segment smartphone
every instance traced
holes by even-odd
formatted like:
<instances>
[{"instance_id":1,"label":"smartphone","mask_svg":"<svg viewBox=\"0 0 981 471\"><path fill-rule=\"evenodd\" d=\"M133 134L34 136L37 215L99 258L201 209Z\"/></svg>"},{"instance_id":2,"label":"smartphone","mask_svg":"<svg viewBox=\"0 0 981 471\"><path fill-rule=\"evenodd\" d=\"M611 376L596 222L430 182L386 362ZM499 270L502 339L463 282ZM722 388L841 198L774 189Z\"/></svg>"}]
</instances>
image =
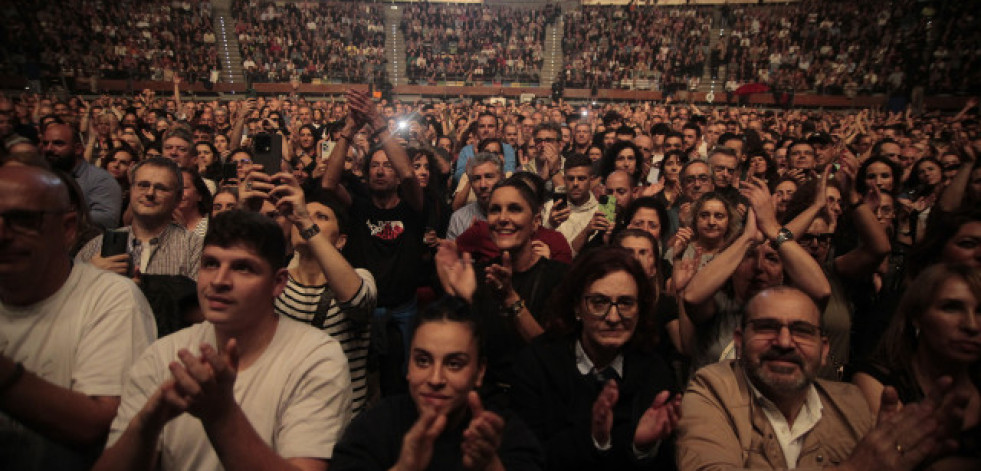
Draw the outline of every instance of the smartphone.
<instances>
[{"instance_id":1,"label":"smartphone","mask_svg":"<svg viewBox=\"0 0 981 471\"><path fill-rule=\"evenodd\" d=\"M553 200L554 202L552 207L552 211L556 211L564 209L567 205L568 202L566 193L558 193L554 195Z\"/></svg>"},{"instance_id":2,"label":"smartphone","mask_svg":"<svg viewBox=\"0 0 981 471\"><path fill-rule=\"evenodd\" d=\"M279 172L283 156L282 139L279 135L264 132L255 135L253 138L253 152L254 156L253 163L262 164L262 172L271 175Z\"/></svg>"},{"instance_id":3,"label":"smartphone","mask_svg":"<svg viewBox=\"0 0 981 471\"><path fill-rule=\"evenodd\" d=\"M599 210L602 211L607 220L612 224L615 224L616 220L616 207L617 201L615 196L611 195L601 195L599 199Z\"/></svg>"},{"instance_id":4,"label":"smartphone","mask_svg":"<svg viewBox=\"0 0 981 471\"><path fill-rule=\"evenodd\" d=\"M236 162L225 162L221 164L220 173L220 177L221 181L225 181L237 178L237 172L238 166Z\"/></svg>"},{"instance_id":5,"label":"smartphone","mask_svg":"<svg viewBox=\"0 0 981 471\"><path fill-rule=\"evenodd\" d=\"M103 258L117 255L127 253L128 245L128 237L129 233L125 231L111 230L106 230L103 235L101 250L101 256Z\"/></svg>"},{"instance_id":6,"label":"smartphone","mask_svg":"<svg viewBox=\"0 0 981 471\"><path fill-rule=\"evenodd\" d=\"M328 160L336 145L336 142L325 139L320 142L320 161L326 161Z\"/></svg>"}]
</instances>

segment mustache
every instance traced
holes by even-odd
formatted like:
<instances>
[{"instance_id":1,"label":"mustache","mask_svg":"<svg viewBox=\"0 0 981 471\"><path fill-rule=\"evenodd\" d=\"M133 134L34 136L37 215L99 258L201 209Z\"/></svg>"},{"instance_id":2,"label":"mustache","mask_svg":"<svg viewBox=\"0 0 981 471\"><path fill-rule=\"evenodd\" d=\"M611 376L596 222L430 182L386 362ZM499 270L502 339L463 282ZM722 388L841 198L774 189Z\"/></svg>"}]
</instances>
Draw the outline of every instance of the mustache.
<instances>
[{"instance_id":1,"label":"mustache","mask_svg":"<svg viewBox=\"0 0 981 471\"><path fill-rule=\"evenodd\" d=\"M759 359L761 362L766 361L776 361L791 362L803 367L804 365L804 361L802 357L795 352L792 351L788 352L780 351L775 349L771 349L760 355Z\"/></svg>"}]
</instances>

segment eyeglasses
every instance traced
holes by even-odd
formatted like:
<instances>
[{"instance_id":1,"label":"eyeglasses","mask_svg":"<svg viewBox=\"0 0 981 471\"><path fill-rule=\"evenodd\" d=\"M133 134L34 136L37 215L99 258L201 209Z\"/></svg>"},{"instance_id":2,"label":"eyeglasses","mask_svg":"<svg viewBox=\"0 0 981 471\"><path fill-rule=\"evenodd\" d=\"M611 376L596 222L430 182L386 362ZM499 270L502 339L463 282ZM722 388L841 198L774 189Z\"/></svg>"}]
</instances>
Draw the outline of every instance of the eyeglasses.
<instances>
[{"instance_id":1,"label":"eyeglasses","mask_svg":"<svg viewBox=\"0 0 981 471\"><path fill-rule=\"evenodd\" d=\"M58 210L50 211L42 210L38 211L13 209L0 213L0 219L2 219L4 226L12 231L27 234L38 234L43 224L43 219L46 214L62 214L70 211L67 210Z\"/></svg>"},{"instance_id":2,"label":"eyeglasses","mask_svg":"<svg viewBox=\"0 0 981 471\"><path fill-rule=\"evenodd\" d=\"M952 164L944 165L943 168L944 171L952 171L960 169L962 165L958 163L959 164Z\"/></svg>"},{"instance_id":3,"label":"eyeglasses","mask_svg":"<svg viewBox=\"0 0 981 471\"><path fill-rule=\"evenodd\" d=\"M767 339L771 340L779 336L785 326L787 327L793 340L798 343L812 344L817 342L821 335L821 327L804 321L794 321L789 323L785 323L779 320L770 318L749 319L745 322L755 333L757 338L766 340Z\"/></svg>"},{"instance_id":4,"label":"eyeglasses","mask_svg":"<svg viewBox=\"0 0 981 471\"><path fill-rule=\"evenodd\" d=\"M696 182L704 183L708 183L710 180L710 176L706 174L699 175L689 175L684 178L684 183L688 184L692 184Z\"/></svg>"},{"instance_id":5,"label":"eyeglasses","mask_svg":"<svg viewBox=\"0 0 981 471\"><path fill-rule=\"evenodd\" d=\"M173 192L173 189L163 184L157 183L155 184L145 180L141 180L134 183L133 187L140 191L145 193L150 191L152 188L155 192L164 193L169 193Z\"/></svg>"},{"instance_id":6,"label":"eyeglasses","mask_svg":"<svg viewBox=\"0 0 981 471\"><path fill-rule=\"evenodd\" d=\"M638 311L638 301L635 297L627 296L619 298L615 301L608 296L597 294L586 295L582 298L586 301L587 313L594 317L601 318L607 317L612 307L616 305L619 316L625 319L631 319L635 317Z\"/></svg>"},{"instance_id":7,"label":"eyeglasses","mask_svg":"<svg viewBox=\"0 0 981 471\"><path fill-rule=\"evenodd\" d=\"M816 240L820 245L828 245L830 242L834 234L832 233L808 234L806 233L798 237L799 243L802 245L806 245L810 244Z\"/></svg>"},{"instance_id":8,"label":"eyeglasses","mask_svg":"<svg viewBox=\"0 0 981 471\"><path fill-rule=\"evenodd\" d=\"M536 145L539 144L551 143L555 143L559 141L559 139L555 138L536 138L535 141Z\"/></svg>"}]
</instances>

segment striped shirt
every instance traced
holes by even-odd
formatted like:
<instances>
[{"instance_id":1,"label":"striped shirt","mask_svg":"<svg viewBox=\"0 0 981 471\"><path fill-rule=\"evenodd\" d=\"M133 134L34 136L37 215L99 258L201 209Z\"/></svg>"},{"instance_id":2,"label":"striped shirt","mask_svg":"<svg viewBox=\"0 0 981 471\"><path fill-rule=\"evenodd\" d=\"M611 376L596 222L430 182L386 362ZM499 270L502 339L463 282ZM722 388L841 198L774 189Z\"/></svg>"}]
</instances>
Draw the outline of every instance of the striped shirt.
<instances>
[{"instance_id":1,"label":"striped shirt","mask_svg":"<svg viewBox=\"0 0 981 471\"><path fill-rule=\"evenodd\" d=\"M339 342L348 360L351 378L352 393L352 410L355 415L364 409L366 397L367 365L370 337L370 322L371 314L376 305L377 291L373 276L367 270L359 268L355 270L362 280L360 288L351 300L344 302L337 299L326 285L308 286L300 283L290 276L285 289L275 301L275 312L312 325L321 304L321 299L326 297L329 301L326 305L326 312L321 325L314 326L322 329Z\"/></svg>"},{"instance_id":2,"label":"striped shirt","mask_svg":"<svg viewBox=\"0 0 981 471\"><path fill-rule=\"evenodd\" d=\"M130 225L115 230L128 233L128 251L130 255L132 268L138 268L139 273L158 275L182 275L197 280L202 250L203 239L195 234L173 223L166 226L162 232L147 243L142 243L133 236ZM84 246L75 257L77 262L89 262L94 255L101 253L103 235L100 234ZM134 275L135 270L131 270L130 276Z\"/></svg>"}]
</instances>

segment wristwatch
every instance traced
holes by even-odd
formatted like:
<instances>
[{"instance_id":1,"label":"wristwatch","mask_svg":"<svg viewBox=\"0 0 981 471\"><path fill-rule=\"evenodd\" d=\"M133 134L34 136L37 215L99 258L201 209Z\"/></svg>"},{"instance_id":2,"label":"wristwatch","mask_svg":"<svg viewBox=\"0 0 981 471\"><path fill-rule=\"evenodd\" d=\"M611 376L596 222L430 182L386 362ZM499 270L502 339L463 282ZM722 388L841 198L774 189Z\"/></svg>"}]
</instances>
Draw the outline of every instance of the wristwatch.
<instances>
[{"instance_id":1,"label":"wristwatch","mask_svg":"<svg viewBox=\"0 0 981 471\"><path fill-rule=\"evenodd\" d=\"M794 240L794 236L792 232L788 229L786 227L782 227L778 232L773 242L774 248L777 249L784 243L788 241Z\"/></svg>"},{"instance_id":2,"label":"wristwatch","mask_svg":"<svg viewBox=\"0 0 981 471\"><path fill-rule=\"evenodd\" d=\"M309 227L299 231L300 236L305 240L308 240L320 233L320 229L318 225L314 224Z\"/></svg>"},{"instance_id":3,"label":"wristwatch","mask_svg":"<svg viewBox=\"0 0 981 471\"><path fill-rule=\"evenodd\" d=\"M514 318L524 309L525 305L524 299L520 299L509 306L502 306L501 313L504 316L510 319Z\"/></svg>"}]
</instances>

